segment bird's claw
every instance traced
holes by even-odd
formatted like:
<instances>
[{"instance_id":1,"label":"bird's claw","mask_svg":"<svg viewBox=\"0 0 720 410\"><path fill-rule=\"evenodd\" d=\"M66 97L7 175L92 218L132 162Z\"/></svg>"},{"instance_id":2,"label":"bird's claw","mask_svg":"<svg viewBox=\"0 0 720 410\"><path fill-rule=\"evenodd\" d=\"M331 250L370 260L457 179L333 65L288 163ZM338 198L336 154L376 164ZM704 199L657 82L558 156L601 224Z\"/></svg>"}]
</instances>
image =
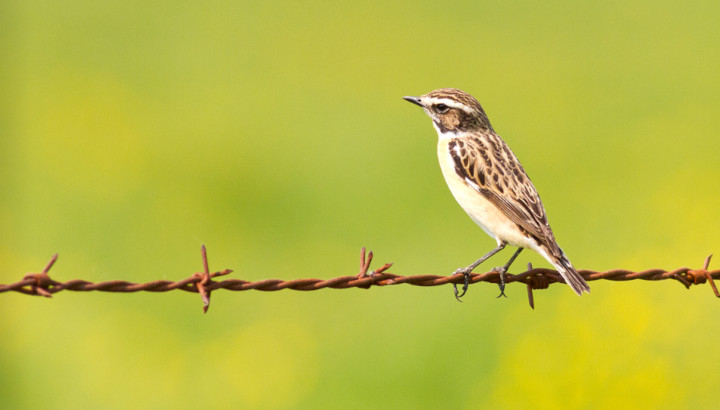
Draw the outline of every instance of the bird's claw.
<instances>
[{"instance_id":1,"label":"bird's claw","mask_svg":"<svg viewBox=\"0 0 720 410\"><path fill-rule=\"evenodd\" d=\"M505 288L505 276L507 269L507 267L502 266L504 267L497 267L493 268L493 271L498 272L500 279L499 287L501 292L496 298L505 297L507 298L507 296L504 292Z\"/></svg>"},{"instance_id":2,"label":"bird's claw","mask_svg":"<svg viewBox=\"0 0 720 410\"><path fill-rule=\"evenodd\" d=\"M464 296L469 286L470 274L471 271L467 268L460 268L453 273L453 275L458 274L463 274L464 278L464 283L462 289L462 293L458 293L457 284L453 283L454 294L456 298L459 302L462 302L461 298Z\"/></svg>"}]
</instances>

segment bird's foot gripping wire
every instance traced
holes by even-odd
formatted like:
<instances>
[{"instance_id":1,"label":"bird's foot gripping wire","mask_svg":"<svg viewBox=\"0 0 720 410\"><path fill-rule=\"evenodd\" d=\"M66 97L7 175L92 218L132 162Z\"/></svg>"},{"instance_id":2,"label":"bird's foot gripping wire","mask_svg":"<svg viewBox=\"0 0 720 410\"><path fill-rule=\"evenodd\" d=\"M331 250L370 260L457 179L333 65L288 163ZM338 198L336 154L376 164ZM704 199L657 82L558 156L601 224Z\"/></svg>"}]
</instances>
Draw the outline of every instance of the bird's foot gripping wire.
<instances>
[{"instance_id":1,"label":"bird's foot gripping wire","mask_svg":"<svg viewBox=\"0 0 720 410\"><path fill-rule=\"evenodd\" d=\"M498 272L500 279L499 286L501 294L496 297L498 298L503 297L507 297L507 296L504 292L506 283L505 282L505 277L508 267L506 266L502 266L504 267L497 267L493 268L493 271Z\"/></svg>"},{"instance_id":2,"label":"bird's foot gripping wire","mask_svg":"<svg viewBox=\"0 0 720 410\"><path fill-rule=\"evenodd\" d=\"M470 276L471 271L474 267L461 268L455 271L453 275L458 274L462 274L464 278L464 281L462 289L462 293L459 293L457 286L454 282L453 285L454 295L459 302L462 302L461 298L465 295L469 286Z\"/></svg>"},{"instance_id":3,"label":"bird's foot gripping wire","mask_svg":"<svg viewBox=\"0 0 720 410\"><path fill-rule=\"evenodd\" d=\"M501 293L496 297L498 298L502 296L507 297L504 292L505 286L505 277L506 273L510 266L521 252L522 252L523 248L521 247L517 249L517 250L510 259L504 266L494 268L493 270L499 273L500 281L499 285Z\"/></svg>"}]
</instances>

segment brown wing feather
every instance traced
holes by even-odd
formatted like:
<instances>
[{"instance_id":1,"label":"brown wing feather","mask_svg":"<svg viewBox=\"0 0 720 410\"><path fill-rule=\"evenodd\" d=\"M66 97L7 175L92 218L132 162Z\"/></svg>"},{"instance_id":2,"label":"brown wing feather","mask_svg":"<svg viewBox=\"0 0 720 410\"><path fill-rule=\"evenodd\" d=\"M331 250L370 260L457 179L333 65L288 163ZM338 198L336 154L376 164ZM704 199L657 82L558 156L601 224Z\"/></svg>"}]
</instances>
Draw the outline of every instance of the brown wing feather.
<instances>
[{"instance_id":1,"label":"brown wing feather","mask_svg":"<svg viewBox=\"0 0 720 410\"><path fill-rule=\"evenodd\" d=\"M485 134L483 138L467 137L451 141L449 145L450 154L454 161L456 173L465 181L472 181L477 187L478 192L495 205L516 224L535 238L541 244L546 246L554 254L561 253L547 220L544 208L537 192L518 160L503 141L496 134Z\"/></svg>"}]
</instances>

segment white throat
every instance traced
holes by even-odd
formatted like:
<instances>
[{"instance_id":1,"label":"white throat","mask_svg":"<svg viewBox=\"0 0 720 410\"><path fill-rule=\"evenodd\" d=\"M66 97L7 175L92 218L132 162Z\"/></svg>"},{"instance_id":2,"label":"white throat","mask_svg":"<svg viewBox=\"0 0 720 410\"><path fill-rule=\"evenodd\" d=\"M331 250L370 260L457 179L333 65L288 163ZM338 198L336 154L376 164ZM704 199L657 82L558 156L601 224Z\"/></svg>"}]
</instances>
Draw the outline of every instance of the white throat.
<instances>
[{"instance_id":1,"label":"white throat","mask_svg":"<svg viewBox=\"0 0 720 410\"><path fill-rule=\"evenodd\" d=\"M446 131L444 132L438 127L434 121L433 122L433 126L436 131L438 135L439 140L445 140L463 137L467 134L464 132Z\"/></svg>"}]
</instances>

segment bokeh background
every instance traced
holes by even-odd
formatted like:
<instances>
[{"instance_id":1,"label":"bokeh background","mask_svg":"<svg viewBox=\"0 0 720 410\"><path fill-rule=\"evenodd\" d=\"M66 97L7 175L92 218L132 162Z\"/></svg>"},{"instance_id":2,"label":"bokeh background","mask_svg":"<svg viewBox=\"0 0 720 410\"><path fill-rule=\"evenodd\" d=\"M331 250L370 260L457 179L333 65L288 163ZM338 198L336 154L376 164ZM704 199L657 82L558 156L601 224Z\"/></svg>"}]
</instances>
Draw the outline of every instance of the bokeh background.
<instances>
[{"instance_id":1,"label":"bokeh background","mask_svg":"<svg viewBox=\"0 0 720 410\"><path fill-rule=\"evenodd\" d=\"M177 280L201 269L200 245L208 245L211 270L235 269L231 277L244 279L330 277L357 273L359 248L367 246L397 274L448 274L490 250L495 243L470 221L449 194L436 163L436 136L426 115L400 98L447 86L468 90L482 102L495 127L515 151L538 188L559 241L577 267L591 269L700 267L708 253L719 252L720 4L716 2L605 1L596 3L546 0L537 2L335 1L264 2L84 1L0 2L0 224L0 283L10 283L42 268L53 253L61 255L50 276L58 280ZM686 290L678 282L592 282L593 294L579 298L562 285L536 292L536 310L529 309L524 286L509 285L507 299L496 299L497 286L474 284L461 304L455 301L450 287L418 288L409 286L311 292L215 292L210 312L203 316L199 296L182 292L159 294L60 293L51 300L12 293L0 294L0 395L4 408L497 408L711 407L717 400L720 304L707 285ZM549 266L529 251L514 266ZM479 270L502 264L512 253L507 250Z\"/></svg>"}]
</instances>

